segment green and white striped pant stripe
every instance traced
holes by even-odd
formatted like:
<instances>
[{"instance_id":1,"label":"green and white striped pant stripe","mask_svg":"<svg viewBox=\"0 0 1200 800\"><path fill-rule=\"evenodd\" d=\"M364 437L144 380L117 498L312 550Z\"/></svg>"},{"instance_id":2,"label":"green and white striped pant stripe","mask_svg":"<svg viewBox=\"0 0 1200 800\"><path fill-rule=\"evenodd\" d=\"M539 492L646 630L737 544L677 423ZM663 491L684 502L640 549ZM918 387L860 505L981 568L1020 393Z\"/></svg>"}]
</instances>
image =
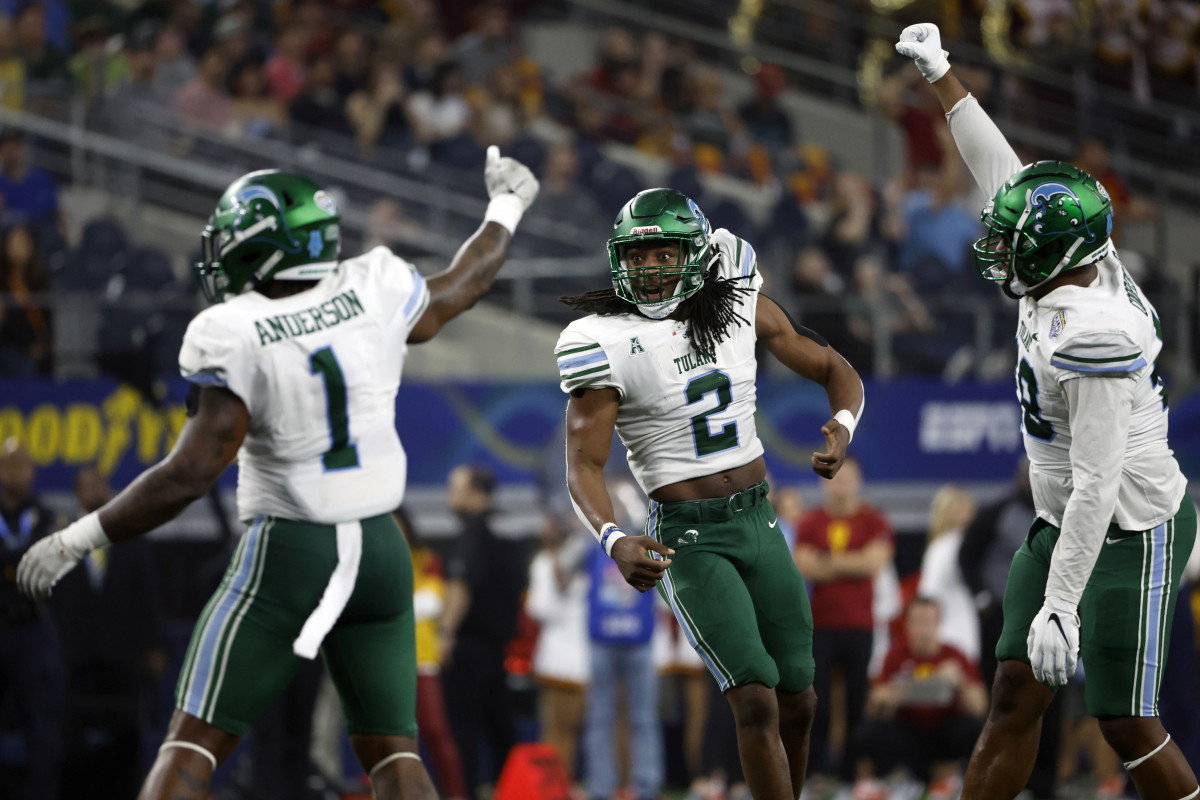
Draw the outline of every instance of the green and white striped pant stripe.
<instances>
[{"instance_id":1,"label":"green and white striped pant stripe","mask_svg":"<svg viewBox=\"0 0 1200 800\"><path fill-rule=\"evenodd\" d=\"M1175 533L1175 520L1171 519L1142 535L1143 544L1137 661L1130 706L1131 716L1158 716L1158 694L1161 683L1169 632L1167 623L1172 585L1173 553Z\"/></svg>"},{"instance_id":2,"label":"green and white striped pant stripe","mask_svg":"<svg viewBox=\"0 0 1200 800\"><path fill-rule=\"evenodd\" d=\"M211 722L216 700L225 676L232 641L261 583L269 534L276 521L259 517L248 530L240 542L233 561L223 581L223 589L210 600L203 613L190 642L176 692L176 704L178 708L200 719Z\"/></svg>"},{"instance_id":3,"label":"green and white striped pant stripe","mask_svg":"<svg viewBox=\"0 0 1200 800\"><path fill-rule=\"evenodd\" d=\"M701 658L718 683L722 692L726 691L736 685L731 672L724 666L716 653L706 641L691 615L680 600L668 569L664 574L663 583L666 599L689 643ZM661 543L661 524L662 520L661 503L651 500L645 533ZM662 558L651 550L651 556L656 559Z\"/></svg>"}]
</instances>

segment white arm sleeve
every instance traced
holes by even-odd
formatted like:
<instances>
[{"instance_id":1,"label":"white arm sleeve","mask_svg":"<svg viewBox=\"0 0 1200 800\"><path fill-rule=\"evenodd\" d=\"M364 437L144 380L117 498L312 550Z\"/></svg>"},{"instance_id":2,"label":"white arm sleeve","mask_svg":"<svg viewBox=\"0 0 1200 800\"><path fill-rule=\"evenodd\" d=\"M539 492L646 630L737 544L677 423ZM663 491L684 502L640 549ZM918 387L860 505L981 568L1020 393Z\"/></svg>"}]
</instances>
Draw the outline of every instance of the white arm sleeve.
<instances>
[{"instance_id":1,"label":"white arm sleeve","mask_svg":"<svg viewBox=\"0 0 1200 800\"><path fill-rule=\"evenodd\" d=\"M1052 555L1045 595L1078 604L1105 539L1115 509L1132 410L1133 379L1124 377L1082 377L1063 381L1063 388L1070 408L1072 491L1063 515L1060 537Z\"/></svg>"},{"instance_id":2,"label":"white arm sleeve","mask_svg":"<svg viewBox=\"0 0 1200 800\"><path fill-rule=\"evenodd\" d=\"M946 115L952 135L962 157L984 194L990 199L1005 181L1020 169L1023 165L1004 136L972 95L968 96L957 103Z\"/></svg>"}]
</instances>

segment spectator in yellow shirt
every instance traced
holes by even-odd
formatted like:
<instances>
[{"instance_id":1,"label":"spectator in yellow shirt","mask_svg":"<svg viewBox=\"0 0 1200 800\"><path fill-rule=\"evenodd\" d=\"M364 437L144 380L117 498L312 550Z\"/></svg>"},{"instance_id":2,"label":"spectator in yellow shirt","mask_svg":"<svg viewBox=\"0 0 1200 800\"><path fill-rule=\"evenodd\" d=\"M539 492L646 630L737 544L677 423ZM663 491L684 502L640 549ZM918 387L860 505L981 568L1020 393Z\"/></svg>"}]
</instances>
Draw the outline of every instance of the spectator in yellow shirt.
<instances>
[{"instance_id":1,"label":"spectator in yellow shirt","mask_svg":"<svg viewBox=\"0 0 1200 800\"><path fill-rule=\"evenodd\" d=\"M438 621L444 605L445 583L441 559L434 550L426 545L417 532L405 510L402 506L394 512L394 516L410 547L413 566L413 581L417 671L417 721L421 739L429 747L439 790L449 800L463 800L467 797L460 756L447 719L440 675L442 656L439 640Z\"/></svg>"}]
</instances>

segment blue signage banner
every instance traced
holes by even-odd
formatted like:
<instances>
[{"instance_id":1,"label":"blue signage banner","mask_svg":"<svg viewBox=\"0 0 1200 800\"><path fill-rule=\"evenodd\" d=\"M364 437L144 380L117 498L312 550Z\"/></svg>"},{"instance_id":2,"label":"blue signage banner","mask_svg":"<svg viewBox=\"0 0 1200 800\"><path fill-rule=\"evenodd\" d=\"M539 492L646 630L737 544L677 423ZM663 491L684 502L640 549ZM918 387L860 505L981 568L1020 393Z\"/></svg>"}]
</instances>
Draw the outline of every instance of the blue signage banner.
<instances>
[{"instance_id":1,"label":"blue signage banner","mask_svg":"<svg viewBox=\"0 0 1200 800\"><path fill-rule=\"evenodd\" d=\"M948 385L936 381L898 380L867 383L866 411L852 448L872 481L1006 481L1022 448L1019 409L1010 383ZM489 464L501 482L531 483L543 478L561 481L565 396L552 383L410 383L401 386L395 419L409 458L409 481L415 484L441 484L454 466L468 461ZM0 381L0 442L14 436L27 447L39 468L39 487L44 490L69 490L81 465L95 463L119 487L167 454L184 422L187 385L181 380L169 384L164 404L154 407L131 388L108 381L70 382ZM806 382L762 378L758 387L758 432L766 448L769 468L774 479L796 484L816 479L809 464L812 451L824 448L820 427L830 415L822 389ZM1173 410L1172 441L1186 468L1200 469L1200 402L1195 399ZM233 469L221 481L231 487L236 480Z\"/></svg>"}]
</instances>

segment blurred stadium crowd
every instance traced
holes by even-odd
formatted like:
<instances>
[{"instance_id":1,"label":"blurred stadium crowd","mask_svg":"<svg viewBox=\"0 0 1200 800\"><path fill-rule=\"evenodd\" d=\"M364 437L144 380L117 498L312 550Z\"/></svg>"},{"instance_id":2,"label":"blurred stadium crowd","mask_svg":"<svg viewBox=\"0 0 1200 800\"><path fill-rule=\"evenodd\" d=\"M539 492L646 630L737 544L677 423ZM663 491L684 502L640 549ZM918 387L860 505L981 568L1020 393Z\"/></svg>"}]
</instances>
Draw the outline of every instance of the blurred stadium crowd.
<instances>
[{"instance_id":1,"label":"blurred stadium crowd","mask_svg":"<svg viewBox=\"0 0 1200 800\"><path fill-rule=\"evenodd\" d=\"M149 152L181 156L200 168L258 167L277 159L315 165L332 159L479 197L475 172L492 142L535 168L545 188L532 214L552 235L523 241L524 255L593 265L538 272L538 302L521 310L559 323L569 317L553 297L594 282L610 215L631 195L652 182L673 186L696 199L712 220L755 243L772 293L834 342L861 371L1000 378L1009 370L1004 304L975 275L968 245L979 235L979 198L945 134L936 102L908 73L869 54L872 31L902 25L917 8L885 16L889 4L763 3L751 24L764 44L789 34L793 51L836 66L862 64L849 106L877 110L903 133L904 162L868 169L839 162L837 142L808 136L793 97L839 95L839 84L715 48L704 38L577 10L572 3L254 2L11 2L0 20L0 105L78 124ZM1077 4L1023 0L1005 5L1008 38L971 49L997 3L942 3L943 28L963 36L971 88L1006 118L1072 137L1025 148L1032 157L1068 157L1100 176L1113 196L1121 226L1151 231L1121 251L1166 321L1193 288L1161 263L1158 195L1144 168L1129 177L1111 167L1109 151L1162 162L1167 150L1137 150L1159 128L1184 161L1199 127L1180 103L1196 96L1198 15L1190 2ZM65 219L56 196L80 171L59 168L52 179L38 164L72 159L67 144L8 128L0 143L5 243L0 274L7 309L0 367L8 375L54 373L56 340L92 342L88 360L119 364L114 354L155 346L154 369L171 374L180 325L143 312L130 293L166 293L157 309L177 308L185 322L196 294L186 271L191 241L139 249L137 218ZM422 196L391 197L342 176L349 203L361 209L360 233L346 248L383 240L412 257L423 250L422 234L455 240L474 219L438 216ZM540 22L564 20L599 29L593 57L555 63L555 50L529 46L522 33ZM55 326L55 295L103 292L108 304L135 308L119 326L97 325L107 342L81 333L74 314ZM662 17L740 29L719 3L664 3L655 12ZM118 162L93 181L120 199L136 192L142 202L170 204L127 182L136 169ZM1102 118L1104 139L1063 130L1062 119ZM1014 64L1034 64L1045 79L1022 79Z\"/></svg>"},{"instance_id":2,"label":"blurred stadium crowd","mask_svg":"<svg viewBox=\"0 0 1200 800\"><path fill-rule=\"evenodd\" d=\"M502 290L499 298L554 324L569 318L553 297L606 281L604 245L613 211L646 185L670 185L695 198L711 220L756 244L770 294L834 343L862 373L1010 380L1012 307L977 278L969 246L981 233L978 198L924 82L869 54L876 30L889 37L915 18L934 18L975 57L957 61L971 89L1029 134L1015 138L1025 156L1070 158L1105 182L1122 228L1143 242L1159 240L1165 203L1200 204L1200 196L1167 197L1153 181L1156 169L1194 165L1200 126L1192 114L1200 83L1200 8L1182 0L858 2L659 2L650 10L624 3L443 0L158 1L0 0L0 109L0 160L0 379L111 375L152 394L155 378L173 375L182 331L200 301L188 265L198 242L148 237L124 199L185 212L198 230L217 195L198 178L188 190L205 198L191 205L134 177L134 166L115 156L80 173L69 140L30 120L60 121L219 176L232 168L346 164L343 203L355 210L345 251L384 242L406 257L442 254L430 238L456 242L479 215L445 213L435 187L454 191L472 212L485 147L494 144L533 167L543 187L513 261L547 259L583 266L533 271L539 302L523 308ZM664 609L655 607L647 674L659 703L619 724L587 702L588 616L606 577L569 521L548 513L538 539L492 541L479 529L433 543L418 560L427 592L445 598L453 581L481 580L477 564L511 557L520 601L477 611L456 640L437 639L437 609L428 614L426 675L446 674L446 708L423 728L441 790L451 798L493 782L506 745L539 737L558 745L584 797L590 768L579 736L665 737L662 762L642 765L636 752L611 767L623 787L640 781L699 800L740 796L736 748L726 706ZM936 495L927 537L895 537L885 510L863 504L860 485L834 490L819 509L786 489L774 496L802 564L835 520L866 525L887 553L880 566L840 594L857 608L850 645L831 635L821 674L836 674L807 792L816 798L954 797L960 745L977 719L1007 557L1031 515L1017 480L1010 495L984 510L954 486ZM162 544L114 552L112 564L92 564L55 598L63 655L30 664L48 676L40 702L65 708L61 724L25 748L11 733L26 704L6 691L0 669L0 789L15 787L38 757L108 769L100 779L65 770L61 797L117 797L109 787L136 782L169 708L174 619L191 622L211 584L137 567ZM347 779L317 669L263 722L248 762L233 765L218 797L320 797ZM1035 797L1119 796L1132 791L1083 710L1079 682L1063 690L1039 760ZM899 130L903 161L869 168L841 163L836 142L811 136L796 101L809 96L872 112ZM1122 256L1169 326L1166 363L1196 337L1193 264L1168 271L1161 248L1122 248ZM501 719L473 720L453 654L469 636L504 639ZM1164 711L1196 708L1195 637L1182 603L1172 656L1177 683L1163 689ZM744 43L748 26L752 40L856 75L856 87L712 44L714 35ZM525 36L545 22L594 31L595 51L556 63ZM918 595L939 599L942 635L914 661L938 676L911 697L913 653L888 658L889 642L929 641L929 617L908 602ZM32 463L14 449L0 458L0 500L8 508L37 495ZM113 211L72 218L62 197L85 187L109 192ZM352 179L350 166L431 187L401 198ZM84 471L76 493L83 511L107 493L102 476ZM42 613L5 594L0 627ZM1200 739L1193 719L1169 725L1195 759ZM915 731L944 737L910 754L895 746ZM303 787L272 785L300 763ZM490 506L477 497L454 512L475 517ZM467 784L446 773L466 757ZM939 649L956 633L958 659ZM490 497L489 481L477 475L472 487ZM117 592L121 572L142 577Z\"/></svg>"}]
</instances>

